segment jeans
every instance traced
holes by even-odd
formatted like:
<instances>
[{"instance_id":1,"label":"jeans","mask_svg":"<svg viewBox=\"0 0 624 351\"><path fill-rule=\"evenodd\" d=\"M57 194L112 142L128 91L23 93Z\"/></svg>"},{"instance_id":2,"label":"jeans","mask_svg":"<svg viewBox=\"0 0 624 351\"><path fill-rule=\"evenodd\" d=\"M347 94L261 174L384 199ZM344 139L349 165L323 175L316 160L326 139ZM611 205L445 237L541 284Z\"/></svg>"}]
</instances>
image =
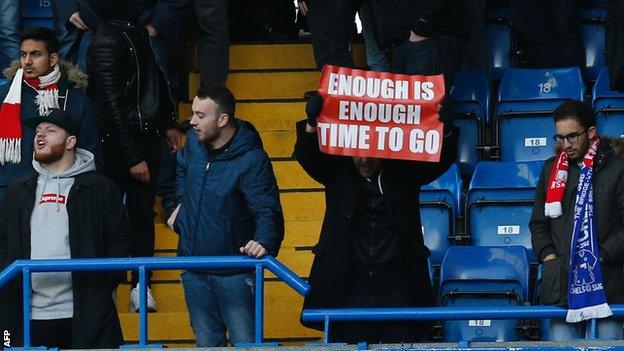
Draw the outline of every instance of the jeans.
<instances>
[{"instance_id":1,"label":"jeans","mask_svg":"<svg viewBox=\"0 0 624 351\"><path fill-rule=\"evenodd\" d=\"M393 73L408 74L412 75L416 74L423 75L433 75L441 73L440 51L438 45L438 41L436 37L431 37L419 42L411 42L407 40L401 43L397 44L394 48L391 67Z\"/></svg>"},{"instance_id":2,"label":"jeans","mask_svg":"<svg viewBox=\"0 0 624 351\"><path fill-rule=\"evenodd\" d=\"M197 56L202 86L216 84L225 85L228 76L229 66L229 46L230 42L229 37L228 12L228 0L195 0L195 5L198 21L197 52Z\"/></svg>"},{"instance_id":3,"label":"jeans","mask_svg":"<svg viewBox=\"0 0 624 351\"><path fill-rule=\"evenodd\" d=\"M86 61L86 52L92 38L92 32L86 32L76 27L67 21L60 15L62 11L55 7L53 13L54 30L56 34L59 45L59 57L76 65L82 70L86 72L87 68ZM53 1L53 6L56 6L58 2ZM94 31L98 28L90 28Z\"/></svg>"},{"instance_id":4,"label":"jeans","mask_svg":"<svg viewBox=\"0 0 624 351\"><path fill-rule=\"evenodd\" d=\"M586 338L589 327L589 322L570 323L564 322L566 320L550 319L549 330L550 340L555 341L566 341L576 339L581 339ZM621 340L624 338L622 324L622 320L606 319L598 319L596 324L597 330L597 338L605 340Z\"/></svg>"},{"instance_id":5,"label":"jeans","mask_svg":"<svg viewBox=\"0 0 624 351\"><path fill-rule=\"evenodd\" d=\"M19 52L20 48L19 35L21 24L21 0L2 0L0 3L0 70L2 70L10 65L11 61L19 58L20 54Z\"/></svg>"},{"instance_id":6,"label":"jeans","mask_svg":"<svg viewBox=\"0 0 624 351\"><path fill-rule=\"evenodd\" d=\"M359 13L362 24L362 33L364 38L368 65L372 71L386 72L390 72L390 65L384 52L378 47L374 34L374 19L370 0L365 0L362 4L359 10Z\"/></svg>"},{"instance_id":7,"label":"jeans","mask_svg":"<svg viewBox=\"0 0 624 351\"><path fill-rule=\"evenodd\" d=\"M222 347L227 346L226 329L229 333L229 341L235 345L239 343L249 343L254 341L254 276L252 272L232 275L218 275L194 271L184 271L181 276L184 293L192 328L196 338L197 347Z\"/></svg>"},{"instance_id":8,"label":"jeans","mask_svg":"<svg viewBox=\"0 0 624 351\"><path fill-rule=\"evenodd\" d=\"M358 5L358 0L315 0L309 2L308 23L312 37L312 41L316 64L320 70L325 64L347 67L353 67L352 48L351 43L354 30L354 20Z\"/></svg>"},{"instance_id":9,"label":"jeans","mask_svg":"<svg viewBox=\"0 0 624 351\"><path fill-rule=\"evenodd\" d=\"M137 180L132 177L129 170L122 157L122 153L119 146L109 137L105 136L102 143L104 163L105 168L104 173L114 181L122 193L126 193L126 206L133 236L133 241L131 257L150 257L154 256L155 232L154 223L155 213L153 209L156 195L156 181L160 169L161 159L161 145L158 136L137 135L134 140L140 148L148 167L151 181L147 184ZM132 271L132 285L135 286L138 282L138 272Z\"/></svg>"}]
</instances>

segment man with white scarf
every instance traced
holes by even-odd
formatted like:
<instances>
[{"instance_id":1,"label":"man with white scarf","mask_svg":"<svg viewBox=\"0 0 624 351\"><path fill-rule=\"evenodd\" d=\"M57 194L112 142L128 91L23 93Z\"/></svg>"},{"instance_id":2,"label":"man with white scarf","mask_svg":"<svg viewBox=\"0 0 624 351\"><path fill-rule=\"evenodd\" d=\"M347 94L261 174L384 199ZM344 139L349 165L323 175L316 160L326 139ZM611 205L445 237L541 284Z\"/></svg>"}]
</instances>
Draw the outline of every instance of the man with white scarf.
<instances>
[{"instance_id":1,"label":"man with white scarf","mask_svg":"<svg viewBox=\"0 0 624 351\"><path fill-rule=\"evenodd\" d=\"M27 141L34 139L34 132L22 126L25 119L34 115L46 115L51 108L61 108L75 120L79 127L82 137L78 146L91 152L96 156L96 164L100 159L100 144L91 110L89 101L83 91L87 87L88 76L72 64L59 60L58 49L59 45L53 31L46 28L28 28L20 34L20 58L3 72L10 83L0 88L0 98L3 102L0 108L0 177L0 199L4 194L5 188L11 183L32 171L33 144Z\"/></svg>"}]
</instances>

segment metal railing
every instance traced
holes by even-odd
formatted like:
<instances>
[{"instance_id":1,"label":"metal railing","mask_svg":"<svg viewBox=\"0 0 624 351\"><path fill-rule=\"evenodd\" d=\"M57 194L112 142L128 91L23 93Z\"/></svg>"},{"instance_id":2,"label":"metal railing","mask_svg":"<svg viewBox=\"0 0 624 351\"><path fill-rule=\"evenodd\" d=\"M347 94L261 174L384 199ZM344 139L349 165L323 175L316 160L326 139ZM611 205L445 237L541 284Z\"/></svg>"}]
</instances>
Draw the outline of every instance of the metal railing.
<instances>
[{"instance_id":1,"label":"metal railing","mask_svg":"<svg viewBox=\"0 0 624 351\"><path fill-rule=\"evenodd\" d=\"M21 274L23 286L23 330L24 348L30 348L30 331L31 309L30 295L31 285L31 273L36 272L98 271L139 270L139 290L140 301L139 316L139 340L137 347L148 347L147 289L146 278L148 272L154 270L233 269L255 269L255 343L260 345L263 341L263 321L264 269L269 270L301 295L305 296L309 290L309 285L287 267L272 257L268 256L261 259L256 259L240 256L215 256L211 257L196 256L192 257L167 257L133 258L79 259L47 260L17 260L0 273L0 288Z\"/></svg>"},{"instance_id":2,"label":"metal railing","mask_svg":"<svg viewBox=\"0 0 624 351\"><path fill-rule=\"evenodd\" d=\"M554 306L495 306L489 307L477 306L469 307L425 307L403 308L348 308L340 309L304 309L301 318L302 322L315 322L324 323L324 342L329 343L330 327L330 322L361 321L394 321L451 320L473 320L492 319L496 320L507 319L566 319L567 309ZM610 305L614 317L624 317L624 304ZM591 319L589 329L589 339L596 339L596 319Z\"/></svg>"}]
</instances>

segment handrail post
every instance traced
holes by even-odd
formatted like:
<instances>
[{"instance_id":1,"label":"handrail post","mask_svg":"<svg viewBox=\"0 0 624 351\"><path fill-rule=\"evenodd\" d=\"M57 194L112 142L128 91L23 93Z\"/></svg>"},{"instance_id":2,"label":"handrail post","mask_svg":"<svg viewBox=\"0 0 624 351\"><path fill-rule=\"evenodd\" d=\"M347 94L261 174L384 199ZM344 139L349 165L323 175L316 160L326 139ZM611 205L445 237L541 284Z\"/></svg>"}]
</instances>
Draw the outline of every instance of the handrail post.
<instances>
[{"instance_id":1,"label":"handrail post","mask_svg":"<svg viewBox=\"0 0 624 351\"><path fill-rule=\"evenodd\" d=\"M592 340L598 339L597 338L596 332L597 330L596 326L597 322L596 319L590 319L588 322L587 326L588 328L588 332L587 339Z\"/></svg>"},{"instance_id":2,"label":"handrail post","mask_svg":"<svg viewBox=\"0 0 624 351\"><path fill-rule=\"evenodd\" d=\"M260 345L263 341L263 297L264 291L263 287L264 273L264 268L263 264L258 263L255 267L255 343Z\"/></svg>"},{"instance_id":3,"label":"handrail post","mask_svg":"<svg viewBox=\"0 0 624 351\"><path fill-rule=\"evenodd\" d=\"M22 272L23 282L23 347L26 348L31 347L31 332L30 328L31 316L31 295L30 297L31 289L31 282L30 267L24 267Z\"/></svg>"},{"instance_id":4,"label":"handrail post","mask_svg":"<svg viewBox=\"0 0 624 351\"><path fill-rule=\"evenodd\" d=\"M328 344L329 342L329 338L330 326L329 328L330 320L329 315L325 315L324 322L324 334L323 339L325 344Z\"/></svg>"},{"instance_id":5,"label":"handrail post","mask_svg":"<svg viewBox=\"0 0 624 351\"><path fill-rule=\"evenodd\" d=\"M143 347L147 346L148 334L147 302L146 267L145 269L145 265L139 266L139 346Z\"/></svg>"}]
</instances>

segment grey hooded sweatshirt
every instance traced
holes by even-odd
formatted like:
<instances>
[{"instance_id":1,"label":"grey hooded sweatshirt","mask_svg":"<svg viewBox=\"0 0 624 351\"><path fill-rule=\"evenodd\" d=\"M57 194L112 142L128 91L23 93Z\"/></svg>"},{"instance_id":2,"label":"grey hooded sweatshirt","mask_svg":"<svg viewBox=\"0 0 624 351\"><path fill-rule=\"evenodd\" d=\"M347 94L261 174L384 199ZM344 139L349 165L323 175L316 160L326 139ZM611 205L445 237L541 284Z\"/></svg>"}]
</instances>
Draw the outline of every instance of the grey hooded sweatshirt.
<instances>
[{"instance_id":1,"label":"grey hooded sweatshirt","mask_svg":"<svg viewBox=\"0 0 624 351\"><path fill-rule=\"evenodd\" d=\"M95 170L94 155L90 152L80 148L76 148L74 165L69 169L57 175L52 174L38 162L33 159L32 163L34 168L39 174L37 182L36 199L30 222L31 228L31 259L64 259L71 258L69 239L69 225L67 205L70 190L74 182L74 177L80 174ZM69 318L73 317L73 303L72 280L71 272L51 272L49 273L33 273L31 278L32 282L32 319L43 320Z\"/></svg>"}]
</instances>

